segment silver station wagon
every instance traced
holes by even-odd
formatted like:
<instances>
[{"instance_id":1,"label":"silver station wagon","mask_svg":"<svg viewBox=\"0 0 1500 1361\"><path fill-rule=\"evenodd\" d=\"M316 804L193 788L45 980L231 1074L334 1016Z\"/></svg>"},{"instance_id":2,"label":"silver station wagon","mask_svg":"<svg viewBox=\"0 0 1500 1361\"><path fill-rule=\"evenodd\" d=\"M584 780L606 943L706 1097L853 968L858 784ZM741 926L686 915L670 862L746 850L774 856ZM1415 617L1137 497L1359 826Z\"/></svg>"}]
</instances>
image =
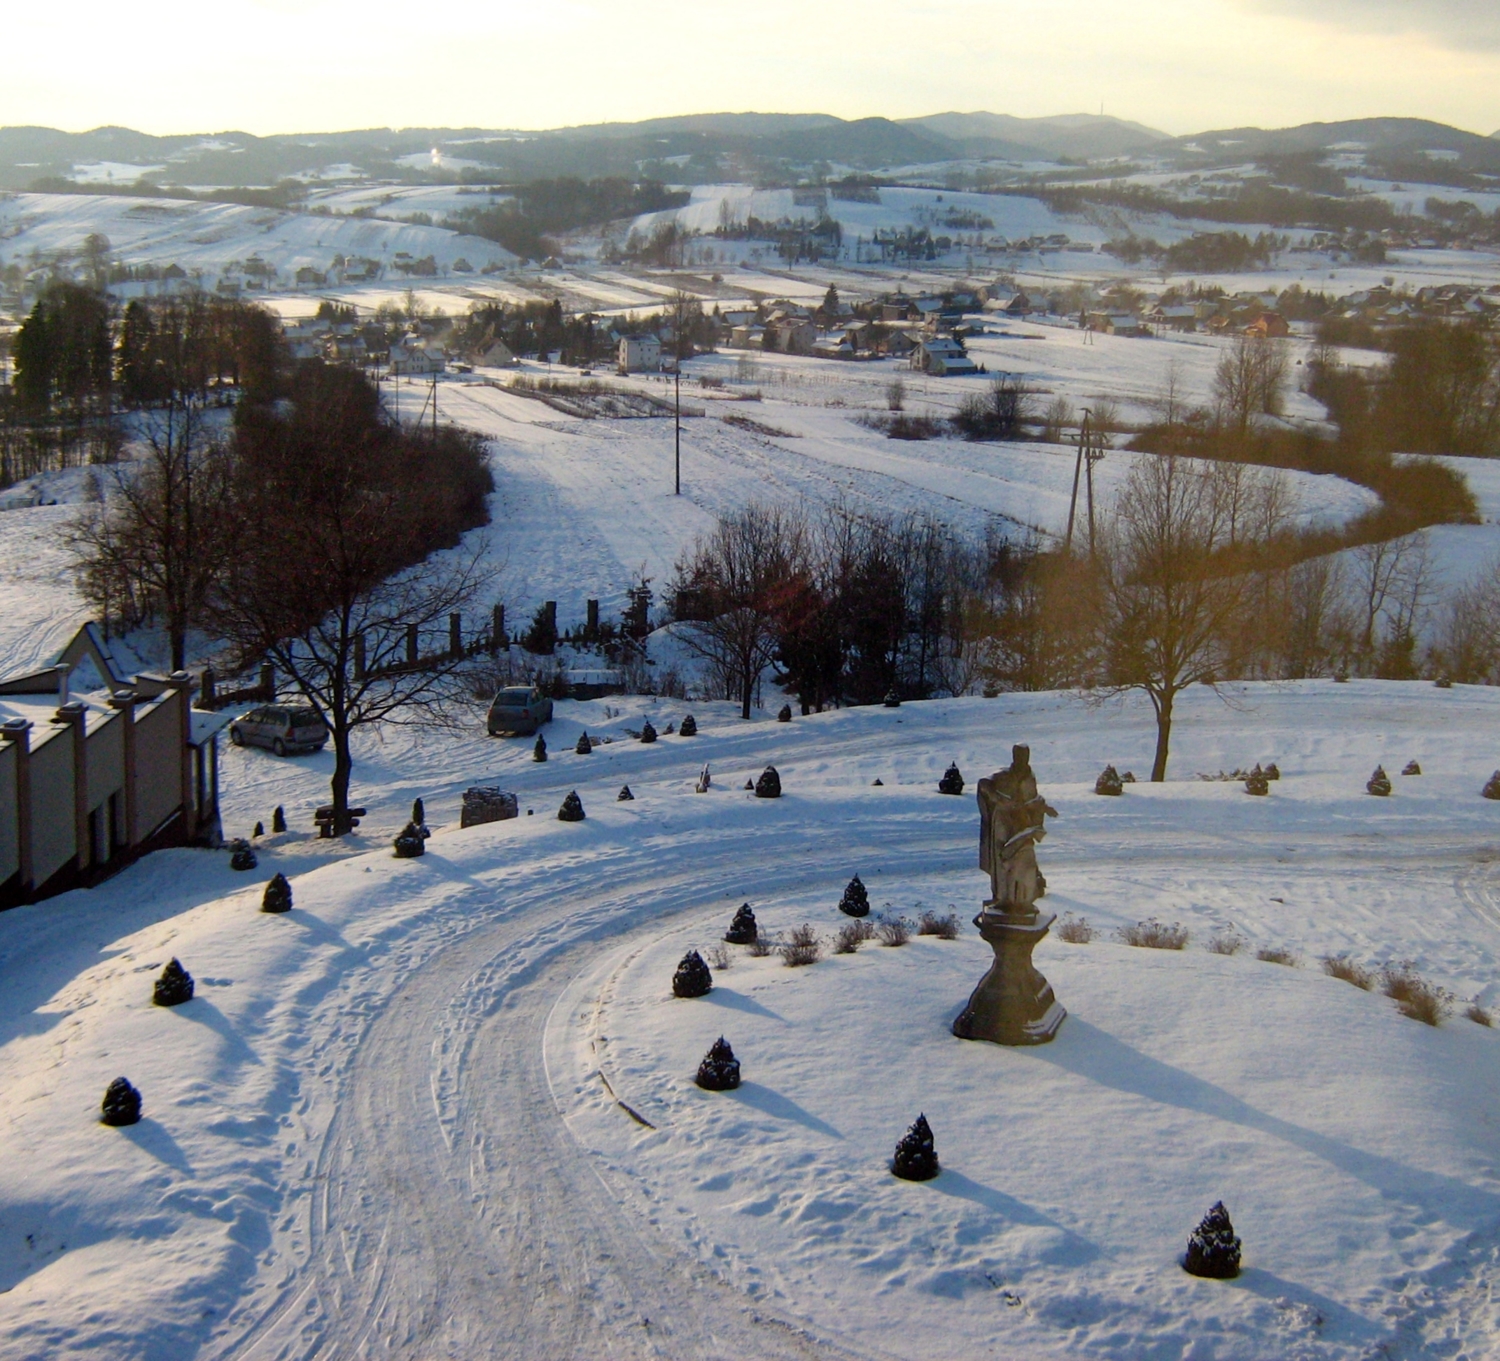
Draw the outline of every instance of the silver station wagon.
<instances>
[{"instance_id":1,"label":"silver station wagon","mask_svg":"<svg viewBox=\"0 0 1500 1361\"><path fill-rule=\"evenodd\" d=\"M500 689L488 710L487 727L490 736L534 734L543 724L550 722L553 716L553 701L534 686L513 686Z\"/></svg>"},{"instance_id":2,"label":"silver station wagon","mask_svg":"<svg viewBox=\"0 0 1500 1361\"><path fill-rule=\"evenodd\" d=\"M280 756L319 751L326 743L330 734L323 721L311 707L270 705L254 709L229 724L230 739L237 746L257 746L268 749Z\"/></svg>"}]
</instances>

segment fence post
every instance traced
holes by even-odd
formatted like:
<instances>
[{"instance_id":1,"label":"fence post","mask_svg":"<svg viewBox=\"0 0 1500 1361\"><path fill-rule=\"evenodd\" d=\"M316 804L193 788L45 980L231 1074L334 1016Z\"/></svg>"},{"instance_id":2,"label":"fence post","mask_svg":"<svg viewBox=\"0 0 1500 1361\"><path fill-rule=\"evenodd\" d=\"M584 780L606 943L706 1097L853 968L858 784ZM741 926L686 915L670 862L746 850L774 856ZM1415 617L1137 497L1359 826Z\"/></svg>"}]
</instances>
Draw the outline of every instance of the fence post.
<instances>
[{"instance_id":1,"label":"fence post","mask_svg":"<svg viewBox=\"0 0 1500 1361\"><path fill-rule=\"evenodd\" d=\"M460 613L449 613L449 647L450 657L457 659L463 657L463 650L461 617Z\"/></svg>"},{"instance_id":2,"label":"fence post","mask_svg":"<svg viewBox=\"0 0 1500 1361\"><path fill-rule=\"evenodd\" d=\"M490 650L492 654L497 652L501 648L507 646L507 641L505 633L505 604L494 604L492 614L492 629L490 641Z\"/></svg>"},{"instance_id":3,"label":"fence post","mask_svg":"<svg viewBox=\"0 0 1500 1361\"><path fill-rule=\"evenodd\" d=\"M215 688L216 680L212 666L205 666L202 671L200 682L200 708L211 709L215 708L216 694Z\"/></svg>"},{"instance_id":4,"label":"fence post","mask_svg":"<svg viewBox=\"0 0 1500 1361\"><path fill-rule=\"evenodd\" d=\"M419 661L418 642L418 629L416 624L409 624L406 628L406 657L409 664L415 665Z\"/></svg>"}]
</instances>

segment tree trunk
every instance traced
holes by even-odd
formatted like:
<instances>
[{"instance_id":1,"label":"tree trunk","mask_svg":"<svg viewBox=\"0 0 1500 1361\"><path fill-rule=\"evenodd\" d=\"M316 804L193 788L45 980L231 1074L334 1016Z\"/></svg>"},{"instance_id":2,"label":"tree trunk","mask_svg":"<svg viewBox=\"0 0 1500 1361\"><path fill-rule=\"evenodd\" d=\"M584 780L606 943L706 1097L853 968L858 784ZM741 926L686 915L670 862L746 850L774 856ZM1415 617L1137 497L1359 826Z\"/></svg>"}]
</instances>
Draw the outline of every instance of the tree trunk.
<instances>
[{"instance_id":1,"label":"tree trunk","mask_svg":"<svg viewBox=\"0 0 1500 1361\"><path fill-rule=\"evenodd\" d=\"M747 720L751 717L751 710L755 679L754 675L747 671L742 677L741 718Z\"/></svg>"},{"instance_id":2,"label":"tree trunk","mask_svg":"<svg viewBox=\"0 0 1500 1361\"><path fill-rule=\"evenodd\" d=\"M333 835L338 836L348 835L352 830L349 808L349 790L353 765L350 747L350 731L341 723L334 723L331 733L335 756L335 764L331 782L331 799L333 810Z\"/></svg>"},{"instance_id":3,"label":"tree trunk","mask_svg":"<svg viewBox=\"0 0 1500 1361\"><path fill-rule=\"evenodd\" d=\"M1153 695L1153 701L1156 712L1157 730L1157 738L1151 780L1155 782L1164 782L1167 768L1174 696L1169 692L1159 697Z\"/></svg>"}]
</instances>

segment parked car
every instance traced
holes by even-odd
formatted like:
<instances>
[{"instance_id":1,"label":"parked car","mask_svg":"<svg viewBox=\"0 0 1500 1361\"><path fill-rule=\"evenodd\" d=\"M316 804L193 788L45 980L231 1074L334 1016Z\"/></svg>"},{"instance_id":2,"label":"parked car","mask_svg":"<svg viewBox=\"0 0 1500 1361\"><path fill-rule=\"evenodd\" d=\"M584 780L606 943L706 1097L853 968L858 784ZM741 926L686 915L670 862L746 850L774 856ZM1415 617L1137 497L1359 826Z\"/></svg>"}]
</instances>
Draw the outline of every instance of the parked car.
<instances>
[{"instance_id":1,"label":"parked car","mask_svg":"<svg viewBox=\"0 0 1500 1361\"><path fill-rule=\"evenodd\" d=\"M229 724L230 739L237 746L257 746L269 749L279 756L319 751L326 743L330 734L324 722L311 707L271 705L254 709Z\"/></svg>"},{"instance_id":2,"label":"parked car","mask_svg":"<svg viewBox=\"0 0 1500 1361\"><path fill-rule=\"evenodd\" d=\"M487 727L489 735L529 735L534 733L544 724L550 722L553 716L553 701L534 686L513 686L500 689L488 710Z\"/></svg>"}]
</instances>

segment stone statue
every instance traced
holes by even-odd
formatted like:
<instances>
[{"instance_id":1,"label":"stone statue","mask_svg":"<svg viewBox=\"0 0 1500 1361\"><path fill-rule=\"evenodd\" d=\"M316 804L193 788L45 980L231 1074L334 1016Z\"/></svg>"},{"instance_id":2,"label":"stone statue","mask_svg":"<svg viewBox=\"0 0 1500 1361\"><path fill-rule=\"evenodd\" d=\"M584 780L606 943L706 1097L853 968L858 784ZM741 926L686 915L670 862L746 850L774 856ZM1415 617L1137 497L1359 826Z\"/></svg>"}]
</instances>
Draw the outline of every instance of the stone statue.
<instances>
[{"instance_id":1,"label":"stone statue","mask_svg":"<svg viewBox=\"0 0 1500 1361\"><path fill-rule=\"evenodd\" d=\"M974 922L995 953L994 962L951 1027L960 1038L1010 1045L1032 1045L1050 1042L1066 1015L1045 978L1035 969L1030 956L1036 944L1046 936L1054 917L1041 917L1035 904L1046 888L1037 864L1035 845L1045 834L1044 817L1058 815L1040 795L1029 762L1029 747L1016 744L1010 767L978 782L978 801L981 817L980 867L990 875L991 895Z\"/></svg>"},{"instance_id":2,"label":"stone statue","mask_svg":"<svg viewBox=\"0 0 1500 1361\"><path fill-rule=\"evenodd\" d=\"M1011 767L979 780L977 796L981 817L980 866L991 878L991 898L983 905L984 914L1034 918L1038 912L1034 904L1043 891L1034 845L1045 836L1044 817L1058 814L1040 795L1029 762L1029 746L1015 745Z\"/></svg>"}]
</instances>

